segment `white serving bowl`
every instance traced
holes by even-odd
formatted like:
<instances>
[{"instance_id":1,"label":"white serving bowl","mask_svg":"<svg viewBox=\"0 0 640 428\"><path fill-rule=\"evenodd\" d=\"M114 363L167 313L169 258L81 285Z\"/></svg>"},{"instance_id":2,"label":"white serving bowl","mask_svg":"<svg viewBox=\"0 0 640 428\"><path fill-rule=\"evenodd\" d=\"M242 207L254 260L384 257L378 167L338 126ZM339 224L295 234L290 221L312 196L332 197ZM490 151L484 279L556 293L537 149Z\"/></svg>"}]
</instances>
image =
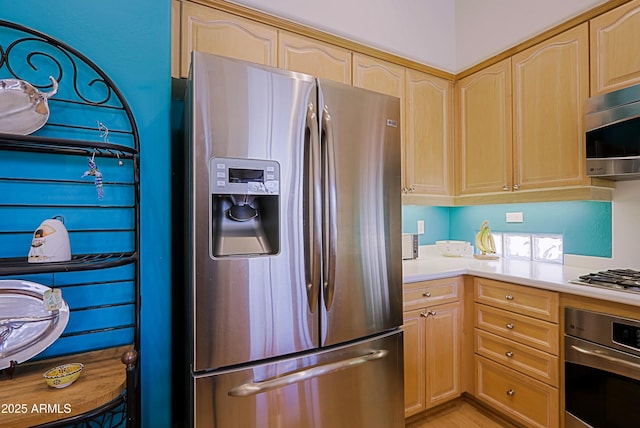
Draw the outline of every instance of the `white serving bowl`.
<instances>
[{"instance_id":1,"label":"white serving bowl","mask_svg":"<svg viewBox=\"0 0 640 428\"><path fill-rule=\"evenodd\" d=\"M436 247L440 252L443 256L450 257L459 257L465 254L470 246L470 242L466 241L446 240L441 241L436 241Z\"/></svg>"}]
</instances>

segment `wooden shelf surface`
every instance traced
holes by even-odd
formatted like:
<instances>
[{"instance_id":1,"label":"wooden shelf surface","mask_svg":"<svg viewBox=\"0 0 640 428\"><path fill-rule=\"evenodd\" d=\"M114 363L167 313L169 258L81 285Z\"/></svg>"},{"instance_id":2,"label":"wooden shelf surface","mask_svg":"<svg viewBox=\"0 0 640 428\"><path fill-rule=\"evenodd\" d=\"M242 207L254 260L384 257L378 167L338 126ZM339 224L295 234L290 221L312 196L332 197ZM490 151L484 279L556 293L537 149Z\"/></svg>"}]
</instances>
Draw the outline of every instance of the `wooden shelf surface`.
<instances>
[{"instance_id":1,"label":"wooden shelf surface","mask_svg":"<svg viewBox=\"0 0 640 428\"><path fill-rule=\"evenodd\" d=\"M79 415L105 404L119 396L126 387L126 367L121 361L122 353L133 348L130 345L102 350L20 364L15 369L12 380L8 378L5 372L0 374L0 428L22 428ZM59 365L78 361L85 366L78 380L68 387L60 389L49 387L43 379L44 372Z\"/></svg>"}]
</instances>

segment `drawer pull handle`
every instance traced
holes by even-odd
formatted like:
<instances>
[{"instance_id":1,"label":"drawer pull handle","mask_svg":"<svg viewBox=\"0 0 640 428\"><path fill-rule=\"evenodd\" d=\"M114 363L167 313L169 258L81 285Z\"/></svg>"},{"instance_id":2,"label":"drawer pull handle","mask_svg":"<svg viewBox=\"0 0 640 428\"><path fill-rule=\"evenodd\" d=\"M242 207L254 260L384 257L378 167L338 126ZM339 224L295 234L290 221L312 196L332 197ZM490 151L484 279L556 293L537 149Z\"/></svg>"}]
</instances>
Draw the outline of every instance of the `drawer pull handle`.
<instances>
[{"instance_id":1,"label":"drawer pull handle","mask_svg":"<svg viewBox=\"0 0 640 428\"><path fill-rule=\"evenodd\" d=\"M507 357L512 358L514 354L513 353L512 351L507 351L505 354Z\"/></svg>"},{"instance_id":2,"label":"drawer pull handle","mask_svg":"<svg viewBox=\"0 0 640 428\"><path fill-rule=\"evenodd\" d=\"M512 389L510 389L506 392L509 397L510 395L510 397L515 395L515 391Z\"/></svg>"},{"instance_id":3,"label":"drawer pull handle","mask_svg":"<svg viewBox=\"0 0 640 428\"><path fill-rule=\"evenodd\" d=\"M514 329L514 327L515 327L513 323L508 323L507 325L506 323L506 328L509 329Z\"/></svg>"},{"instance_id":4,"label":"drawer pull handle","mask_svg":"<svg viewBox=\"0 0 640 428\"><path fill-rule=\"evenodd\" d=\"M421 318L422 317L426 317L424 318L431 316L435 316L436 314L436 312L431 310L429 310L425 313L426 312L420 313Z\"/></svg>"},{"instance_id":5,"label":"drawer pull handle","mask_svg":"<svg viewBox=\"0 0 640 428\"><path fill-rule=\"evenodd\" d=\"M431 297L431 293L427 291L428 292L424 292L423 295L425 297Z\"/></svg>"},{"instance_id":6,"label":"drawer pull handle","mask_svg":"<svg viewBox=\"0 0 640 428\"><path fill-rule=\"evenodd\" d=\"M505 296L506 300L514 300L514 296L510 294L508 294Z\"/></svg>"}]
</instances>

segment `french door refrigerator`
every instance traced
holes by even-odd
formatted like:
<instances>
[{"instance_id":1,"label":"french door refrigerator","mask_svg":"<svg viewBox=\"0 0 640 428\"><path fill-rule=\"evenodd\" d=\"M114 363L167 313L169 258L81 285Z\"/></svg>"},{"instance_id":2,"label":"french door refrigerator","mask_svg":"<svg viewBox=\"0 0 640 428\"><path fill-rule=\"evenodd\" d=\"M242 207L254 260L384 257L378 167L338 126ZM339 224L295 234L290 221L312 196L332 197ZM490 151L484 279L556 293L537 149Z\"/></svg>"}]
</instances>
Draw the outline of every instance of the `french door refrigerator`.
<instances>
[{"instance_id":1,"label":"french door refrigerator","mask_svg":"<svg viewBox=\"0 0 640 428\"><path fill-rule=\"evenodd\" d=\"M331 427L404 427L403 378L400 165L400 107L396 98L310 76L221 57L193 51L185 105L187 116L187 278L189 293L191 425L198 427Z\"/></svg>"}]
</instances>

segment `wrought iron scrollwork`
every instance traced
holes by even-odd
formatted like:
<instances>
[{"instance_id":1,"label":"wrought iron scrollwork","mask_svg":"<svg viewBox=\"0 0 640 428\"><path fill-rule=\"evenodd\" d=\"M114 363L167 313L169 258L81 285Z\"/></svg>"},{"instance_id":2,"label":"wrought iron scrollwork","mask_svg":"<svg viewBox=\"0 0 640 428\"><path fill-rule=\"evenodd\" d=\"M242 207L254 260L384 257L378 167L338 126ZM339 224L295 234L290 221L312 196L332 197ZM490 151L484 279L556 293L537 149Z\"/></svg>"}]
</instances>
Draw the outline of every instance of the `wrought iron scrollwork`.
<instances>
[{"instance_id":1,"label":"wrought iron scrollwork","mask_svg":"<svg viewBox=\"0 0 640 428\"><path fill-rule=\"evenodd\" d=\"M96 131L95 116L107 124L111 133L125 140L130 139L134 141L128 145L136 151L139 149L138 133L132 113L123 96L108 75L80 52L68 45L47 35L15 23L0 20L0 78L11 78L26 81L39 90L47 90L52 87L50 76L54 78L60 86L59 93L48 101L61 107L57 109L52 106L52 117L45 127L92 131ZM92 108L91 118L78 122L70 115L64 113L65 109L77 112L78 107ZM92 136L88 133L83 138L93 140ZM47 136L47 131L36 134Z\"/></svg>"}]
</instances>

